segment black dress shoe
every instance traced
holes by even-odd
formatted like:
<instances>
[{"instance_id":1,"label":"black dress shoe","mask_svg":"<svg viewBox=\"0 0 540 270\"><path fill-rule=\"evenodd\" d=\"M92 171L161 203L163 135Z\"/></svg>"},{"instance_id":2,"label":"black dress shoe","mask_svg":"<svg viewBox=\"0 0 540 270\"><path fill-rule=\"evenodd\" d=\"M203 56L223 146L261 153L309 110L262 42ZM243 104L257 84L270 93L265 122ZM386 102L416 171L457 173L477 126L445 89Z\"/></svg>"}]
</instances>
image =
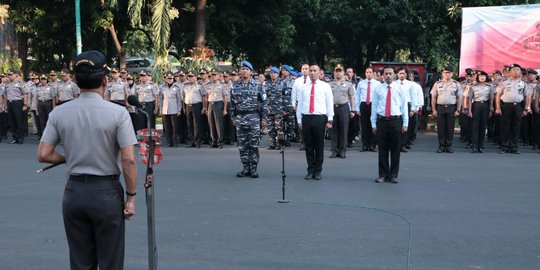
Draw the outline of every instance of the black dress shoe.
<instances>
[{"instance_id":1,"label":"black dress shoe","mask_svg":"<svg viewBox=\"0 0 540 270\"><path fill-rule=\"evenodd\" d=\"M398 182L397 178L391 178L389 182L395 184L399 183Z\"/></svg>"},{"instance_id":2,"label":"black dress shoe","mask_svg":"<svg viewBox=\"0 0 540 270\"><path fill-rule=\"evenodd\" d=\"M223 147L223 145L221 144L220 145L219 144L217 148L219 149L222 149Z\"/></svg>"},{"instance_id":3,"label":"black dress shoe","mask_svg":"<svg viewBox=\"0 0 540 270\"><path fill-rule=\"evenodd\" d=\"M347 158L346 157L346 156L345 152L343 152L337 157L339 157L343 159Z\"/></svg>"},{"instance_id":4,"label":"black dress shoe","mask_svg":"<svg viewBox=\"0 0 540 270\"><path fill-rule=\"evenodd\" d=\"M309 173L303 178L307 180L308 180L313 178L314 176L314 174L313 173Z\"/></svg>"},{"instance_id":5,"label":"black dress shoe","mask_svg":"<svg viewBox=\"0 0 540 270\"><path fill-rule=\"evenodd\" d=\"M257 171L252 171L251 174L251 176L249 177L254 178L259 178L259 175Z\"/></svg>"},{"instance_id":6,"label":"black dress shoe","mask_svg":"<svg viewBox=\"0 0 540 270\"><path fill-rule=\"evenodd\" d=\"M243 169L245 170L241 170L243 171L237 173L237 177L246 177L251 176L251 172L247 170Z\"/></svg>"},{"instance_id":7,"label":"black dress shoe","mask_svg":"<svg viewBox=\"0 0 540 270\"><path fill-rule=\"evenodd\" d=\"M471 151L471 153L476 153L479 151L475 148L474 147Z\"/></svg>"},{"instance_id":8,"label":"black dress shoe","mask_svg":"<svg viewBox=\"0 0 540 270\"><path fill-rule=\"evenodd\" d=\"M407 149L411 149L411 146L410 145L406 145L405 148Z\"/></svg>"},{"instance_id":9,"label":"black dress shoe","mask_svg":"<svg viewBox=\"0 0 540 270\"><path fill-rule=\"evenodd\" d=\"M387 180L386 179L385 177L379 177L381 178L376 178L375 181L377 183L383 183Z\"/></svg>"},{"instance_id":10,"label":"black dress shoe","mask_svg":"<svg viewBox=\"0 0 540 270\"><path fill-rule=\"evenodd\" d=\"M376 147L372 147L368 150L372 152L377 152L377 151Z\"/></svg>"},{"instance_id":11,"label":"black dress shoe","mask_svg":"<svg viewBox=\"0 0 540 270\"><path fill-rule=\"evenodd\" d=\"M484 153L484 149L483 148L479 148L478 151L478 153Z\"/></svg>"},{"instance_id":12,"label":"black dress shoe","mask_svg":"<svg viewBox=\"0 0 540 270\"><path fill-rule=\"evenodd\" d=\"M18 140L14 140L10 142L8 143L10 144L17 144L18 142Z\"/></svg>"},{"instance_id":13,"label":"black dress shoe","mask_svg":"<svg viewBox=\"0 0 540 270\"><path fill-rule=\"evenodd\" d=\"M367 147L363 147L358 151L363 152L368 151L368 148Z\"/></svg>"},{"instance_id":14,"label":"black dress shoe","mask_svg":"<svg viewBox=\"0 0 540 270\"><path fill-rule=\"evenodd\" d=\"M401 147L400 151L406 153L409 151L404 147Z\"/></svg>"},{"instance_id":15,"label":"black dress shoe","mask_svg":"<svg viewBox=\"0 0 540 270\"><path fill-rule=\"evenodd\" d=\"M334 154L333 152L330 156L330 158L335 158L339 156L338 154L334 152Z\"/></svg>"},{"instance_id":16,"label":"black dress shoe","mask_svg":"<svg viewBox=\"0 0 540 270\"><path fill-rule=\"evenodd\" d=\"M314 173L313 179L316 180L321 180L322 178L321 179L321 174L317 174L319 173L315 174Z\"/></svg>"},{"instance_id":17,"label":"black dress shoe","mask_svg":"<svg viewBox=\"0 0 540 270\"><path fill-rule=\"evenodd\" d=\"M268 145L267 150L274 150L277 148L274 146L269 146Z\"/></svg>"},{"instance_id":18,"label":"black dress shoe","mask_svg":"<svg viewBox=\"0 0 540 270\"><path fill-rule=\"evenodd\" d=\"M451 148L453 147L447 147L446 150L447 153L454 153L453 149Z\"/></svg>"}]
</instances>

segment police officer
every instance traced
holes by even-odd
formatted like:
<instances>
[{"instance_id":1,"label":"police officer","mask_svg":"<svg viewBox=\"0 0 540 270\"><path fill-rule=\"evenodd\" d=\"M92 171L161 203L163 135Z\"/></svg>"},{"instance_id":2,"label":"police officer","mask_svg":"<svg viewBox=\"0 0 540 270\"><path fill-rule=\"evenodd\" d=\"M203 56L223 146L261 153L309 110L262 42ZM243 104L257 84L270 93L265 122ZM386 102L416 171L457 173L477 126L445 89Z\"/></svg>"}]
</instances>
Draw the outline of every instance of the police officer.
<instances>
[{"instance_id":1,"label":"police officer","mask_svg":"<svg viewBox=\"0 0 540 270\"><path fill-rule=\"evenodd\" d=\"M268 149L271 150L277 149L279 145L277 140L278 136L278 133L283 134L283 136L287 136L284 133L284 128L283 117L285 112L284 108L284 104L283 81L280 80L279 77L280 70L276 67L270 67L270 79L264 86L265 91L267 98L267 102L265 108L267 117L266 122L268 124L268 128L269 144Z\"/></svg>"},{"instance_id":2,"label":"police officer","mask_svg":"<svg viewBox=\"0 0 540 270\"><path fill-rule=\"evenodd\" d=\"M332 153L330 158L334 158L339 157L345 160L348 140L349 119L353 117L355 113L354 106L355 87L353 83L344 79L344 67L339 63L334 69L334 80L329 83L332 90L334 110L333 123L331 131L331 137L332 141L331 148Z\"/></svg>"},{"instance_id":3,"label":"police officer","mask_svg":"<svg viewBox=\"0 0 540 270\"><path fill-rule=\"evenodd\" d=\"M444 67L442 70L442 79L434 84L431 90L432 116L437 118L437 126L439 146L437 153L447 152L448 153L454 153L452 146L455 122L455 117L459 115L461 110L462 98L463 93L460 83L452 79L453 71L450 67Z\"/></svg>"},{"instance_id":4,"label":"police officer","mask_svg":"<svg viewBox=\"0 0 540 270\"><path fill-rule=\"evenodd\" d=\"M188 131L187 124L186 115L184 112L185 108L183 106L182 109L181 114L177 116L177 131L178 143L184 144L187 142L188 138ZM178 87L181 93L183 92L183 88L187 82L186 77L184 71L178 71L175 78L175 83Z\"/></svg>"},{"instance_id":5,"label":"police officer","mask_svg":"<svg viewBox=\"0 0 540 270\"><path fill-rule=\"evenodd\" d=\"M203 108L203 102L206 98L205 91L201 84L199 84L193 72L189 71L187 74L188 83L183 86L181 96L183 100L187 123L188 133L188 141L185 147L195 147L200 148L202 141L202 114L206 112L206 108Z\"/></svg>"},{"instance_id":6,"label":"police officer","mask_svg":"<svg viewBox=\"0 0 540 270\"><path fill-rule=\"evenodd\" d=\"M49 84L54 87L57 87L57 84L61 81L58 79L57 72L55 70L51 70L49 73Z\"/></svg>"},{"instance_id":7,"label":"police officer","mask_svg":"<svg viewBox=\"0 0 540 270\"><path fill-rule=\"evenodd\" d=\"M533 118L534 114L531 112L522 117L521 128L521 138L524 146L535 145L535 132L533 123L534 119ZM532 89L531 104L534 99L535 95L534 90L537 84L536 76L538 74L536 70L529 68L526 71L526 77L523 78L529 88ZM522 101L524 106L525 101L526 100Z\"/></svg>"},{"instance_id":8,"label":"police officer","mask_svg":"<svg viewBox=\"0 0 540 270\"><path fill-rule=\"evenodd\" d=\"M483 154L485 147L484 141L485 141L487 121L489 115L493 112L493 107L489 104L493 104L493 88L491 84L487 83L488 76L486 72L482 71L477 71L476 82L467 85L463 95L466 97L466 102L464 106L468 107L467 116L472 119L472 127L471 132L472 148L471 152L474 153L478 152Z\"/></svg>"},{"instance_id":9,"label":"police officer","mask_svg":"<svg viewBox=\"0 0 540 270\"><path fill-rule=\"evenodd\" d=\"M129 102L127 105L127 109L129 113L132 123L135 132L140 129L140 118L138 110L133 106L129 105ZM135 85L136 86L133 75L127 73L126 78L126 82L128 89L128 96L133 95L137 96L136 89Z\"/></svg>"},{"instance_id":10,"label":"police officer","mask_svg":"<svg viewBox=\"0 0 540 270\"><path fill-rule=\"evenodd\" d=\"M41 75L39 78L39 83L36 88L37 100L37 110L39 115L40 123L42 130L45 130L49 115L52 111L55 105L55 100L57 96L56 92L56 88L52 87L53 86L48 85L47 76Z\"/></svg>"},{"instance_id":11,"label":"police officer","mask_svg":"<svg viewBox=\"0 0 540 270\"><path fill-rule=\"evenodd\" d=\"M164 129L168 143L168 147L177 147L177 142L176 138L177 132L177 116L181 114L182 109L181 94L180 89L176 83L174 83L174 78L172 73L167 73L165 76L165 82L161 85L159 89L160 91L159 95L160 99L160 111L162 115Z\"/></svg>"},{"instance_id":12,"label":"police officer","mask_svg":"<svg viewBox=\"0 0 540 270\"><path fill-rule=\"evenodd\" d=\"M534 90L534 101L533 105L534 109L534 122L533 122L535 126L536 144L533 148L534 149L540 149L540 83L537 83L537 84Z\"/></svg>"},{"instance_id":13,"label":"police officer","mask_svg":"<svg viewBox=\"0 0 540 270\"><path fill-rule=\"evenodd\" d=\"M108 84L105 93L105 98L110 101L121 106L127 106L127 97L129 94L129 88L128 84L121 79L118 71L116 68L112 68L111 71L112 76L112 80Z\"/></svg>"},{"instance_id":14,"label":"police officer","mask_svg":"<svg viewBox=\"0 0 540 270\"><path fill-rule=\"evenodd\" d=\"M27 86L27 87L29 91L30 107L30 111L32 115L32 120L34 128L34 132L38 135L38 138L41 138L42 133L43 129L41 124L40 117L38 110L38 105L37 86L39 83L39 77L36 73L32 73L31 78L31 84Z\"/></svg>"},{"instance_id":15,"label":"police officer","mask_svg":"<svg viewBox=\"0 0 540 270\"><path fill-rule=\"evenodd\" d=\"M500 154L507 153L512 153L519 154L518 143L521 119L523 115L531 112L530 104L531 104L532 89L530 89L524 81L520 79L521 70L521 66L517 64L512 64L510 67L510 77L498 84L496 91L496 107L495 114L502 115L501 122L501 126L502 130L501 135L501 149ZM525 109L524 111L521 102L525 100Z\"/></svg>"},{"instance_id":16,"label":"police officer","mask_svg":"<svg viewBox=\"0 0 540 270\"><path fill-rule=\"evenodd\" d=\"M157 86L152 82L150 74L144 70L139 72L140 83L135 86L135 90L138 96L139 101L144 105L144 109L148 115L150 122L150 126L155 129L155 117L158 113L159 103L159 90ZM139 126L143 129L148 127L148 120L144 114L139 116L141 122Z\"/></svg>"},{"instance_id":17,"label":"police officer","mask_svg":"<svg viewBox=\"0 0 540 270\"><path fill-rule=\"evenodd\" d=\"M236 138L236 129L233 122L231 117L231 113L227 113L224 117L224 143L228 145L231 145L236 141L235 136ZM231 76L228 72L224 71L222 75L223 77L223 83L226 90L229 94L229 98L227 104L227 108L231 108L230 97L230 91L232 84Z\"/></svg>"},{"instance_id":18,"label":"police officer","mask_svg":"<svg viewBox=\"0 0 540 270\"><path fill-rule=\"evenodd\" d=\"M212 69L211 74L211 83L206 85L207 106L208 110L207 114L211 137L210 148L223 148L224 123L224 115L228 115L228 109L229 91L227 87L220 82L218 72Z\"/></svg>"},{"instance_id":19,"label":"police officer","mask_svg":"<svg viewBox=\"0 0 540 270\"><path fill-rule=\"evenodd\" d=\"M9 126L11 130L13 139L10 143L24 144L24 126L28 124L26 118L27 112L30 108L30 104L29 91L25 85L25 84L13 70L8 70L7 73L9 80L5 87L6 91Z\"/></svg>"},{"instance_id":20,"label":"police officer","mask_svg":"<svg viewBox=\"0 0 540 270\"><path fill-rule=\"evenodd\" d=\"M67 69L63 69L60 74L62 77L62 81L57 82L56 84L57 88L58 99L58 105L59 105L72 100L78 97L80 93L80 89L79 88L70 78L70 71Z\"/></svg>"},{"instance_id":21,"label":"police officer","mask_svg":"<svg viewBox=\"0 0 540 270\"><path fill-rule=\"evenodd\" d=\"M470 108L464 101L462 104L462 109L461 113L459 117L460 133L460 141L466 143L466 148L469 148L471 145L471 139L472 131L471 133L472 125L472 119L468 115ZM463 90L470 84L476 83L477 72L467 67L466 72L466 79L460 83Z\"/></svg>"},{"instance_id":22,"label":"police officer","mask_svg":"<svg viewBox=\"0 0 540 270\"><path fill-rule=\"evenodd\" d=\"M237 173L237 177L246 177L259 178L257 168L259 161L259 151L258 147L260 142L261 130L261 124L266 127L266 121L260 119L266 119L264 108L266 100L266 95L261 84L251 78L251 74L253 70L253 66L247 61L242 61L240 70L241 78L232 85L231 92L231 113L236 126L240 158L243 165L243 170Z\"/></svg>"},{"instance_id":23,"label":"police officer","mask_svg":"<svg viewBox=\"0 0 540 270\"><path fill-rule=\"evenodd\" d=\"M37 155L39 162L54 163L66 162L68 177L62 203L62 209L69 250L71 269L123 269L124 263L125 235L125 220L135 215L135 202L137 175L134 146L137 142L127 111L123 108L105 101L103 97L107 81L106 57L101 53L94 50L81 53L74 61L75 75L78 84L82 90L80 98L56 108L50 115L49 124L44 133L39 146ZM120 173L124 174L127 199L124 201L124 190L119 180ZM65 156L56 151L56 147L61 141L65 150Z\"/></svg>"}]
</instances>

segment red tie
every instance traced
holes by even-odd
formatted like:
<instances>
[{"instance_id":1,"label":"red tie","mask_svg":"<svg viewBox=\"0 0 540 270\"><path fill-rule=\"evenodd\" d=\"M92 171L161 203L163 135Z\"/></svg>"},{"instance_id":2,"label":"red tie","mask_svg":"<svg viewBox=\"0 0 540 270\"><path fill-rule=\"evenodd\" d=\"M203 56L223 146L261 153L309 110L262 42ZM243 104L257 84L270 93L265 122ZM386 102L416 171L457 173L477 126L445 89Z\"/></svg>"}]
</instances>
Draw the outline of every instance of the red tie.
<instances>
[{"instance_id":1,"label":"red tie","mask_svg":"<svg viewBox=\"0 0 540 270\"><path fill-rule=\"evenodd\" d=\"M388 88L386 99L385 112L385 117L390 117L391 115L391 88L389 85Z\"/></svg>"},{"instance_id":2,"label":"red tie","mask_svg":"<svg viewBox=\"0 0 540 270\"><path fill-rule=\"evenodd\" d=\"M368 81L367 89L367 93L366 104L369 105L370 105L370 81Z\"/></svg>"},{"instance_id":3,"label":"red tie","mask_svg":"<svg viewBox=\"0 0 540 270\"><path fill-rule=\"evenodd\" d=\"M314 81L313 80L311 89L310 102L309 113L313 113L314 111L314 104L315 106L314 102L315 86L316 81Z\"/></svg>"}]
</instances>

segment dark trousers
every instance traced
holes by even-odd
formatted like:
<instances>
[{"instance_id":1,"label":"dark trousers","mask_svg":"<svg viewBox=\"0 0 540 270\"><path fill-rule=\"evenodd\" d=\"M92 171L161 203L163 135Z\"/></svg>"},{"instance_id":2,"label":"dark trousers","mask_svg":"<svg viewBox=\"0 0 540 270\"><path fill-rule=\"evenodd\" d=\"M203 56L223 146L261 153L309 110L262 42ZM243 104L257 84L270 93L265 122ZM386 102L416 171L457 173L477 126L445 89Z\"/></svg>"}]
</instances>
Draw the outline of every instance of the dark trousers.
<instances>
[{"instance_id":1,"label":"dark trousers","mask_svg":"<svg viewBox=\"0 0 540 270\"><path fill-rule=\"evenodd\" d=\"M143 114L140 114L140 121L141 121L140 125L141 129L148 128L148 119L149 117L150 121L150 125L154 130L155 128L155 117L154 113L155 107L155 102L144 102L142 103L144 106L144 111L146 111L148 115L148 118Z\"/></svg>"},{"instance_id":2,"label":"dark trousers","mask_svg":"<svg viewBox=\"0 0 540 270\"><path fill-rule=\"evenodd\" d=\"M403 122L401 117L391 117L393 118L378 117L377 122L377 141L379 146L378 153L378 158L379 178L398 178L400 159L401 131Z\"/></svg>"},{"instance_id":3,"label":"dark trousers","mask_svg":"<svg viewBox=\"0 0 540 270\"><path fill-rule=\"evenodd\" d=\"M471 131L472 127L472 119L468 117L466 113L462 112L459 117L460 131L460 139L466 143L470 143L472 135Z\"/></svg>"},{"instance_id":4,"label":"dark trousers","mask_svg":"<svg viewBox=\"0 0 540 270\"><path fill-rule=\"evenodd\" d=\"M139 130L141 129L140 126L140 118L139 114L141 113L131 113L130 111L130 117L135 133Z\"/></svg>"},{"instance_id":5,"label":"dark trousers","mask_svg":"<svg viewBox=\"0 0 540 270\"><path fill-rule=\"evenodd\" d=\"M7 138L7 132L9 128L8 121L8 116L7 112L4 112L0 113L0 137L3 138Z\"/></svg>"},{"instance_id":6,"label":"dark trousers","mask_svg":"<svg viewBox=\"0 0 540 270\"><path fill-rule=\"evenodd\" d=\"M520 137L523 144L532 144L532 139L533 137L531 133L533 129L532 126L532 116L531 114L527 114L527 115L522 117L521 124Z\"/></svg>"},{"instance_id":7,"label":"dark trousers","mask_svg":"<svg viewBox=\"0 0 540 270\"><path fill-rule=\"evenodd\" d=\"M124 193L122 186L119 181L111 178L89 176L86 178L79 176L75 180L71 176L66 185L62 205L64 223L69 249L71 270L88 270L103 269L123 269L124 265L125 231L125 223L123 215Z\"/></svg>"},{"instance_id":8,"label":"dark trousers","mask_svg":"<svg viewBox=\"0 0 540 270\"><path fill-rule=\"evenodd\" d=\"M236 139L235 140L236 134L236 129L233 124L230 114L230 112L228 112L224 117L223 122L224 132L223 139L226 144L232 144ZM231 108L231 105L229 101L226 107Z\"/></svg>"},{"instance_id":9,"label":"dark trousers","mask_svg":"<svg viewBox=\"0 0 540 270\"><path fill-rule=\"evenodd\" d=\"M8 118L9 124L12 134L13 139L18 141L18 142L22 143L24 139L24 126L27 120L26 116L26 112L23 111L23 100L15 100L13 101L8 101L7 105L8 111Z\"/></svg>"},{"instance_id":10,"label":"dark trousers","mask_svg":"<svg viewBox=\"0 0 540 270\"><path fill-rule=\"evenodd\" d=\"M418 113L416 113L412 116L409 116L409 121L407 133L407 137L408 141L407 140L406 145L410 145L415 138L416 138L418 129Z\"/></svg>"},{"instance_id":11,"label":"dark trousers","mask_svg":"<svg viewBox=\"0 0 540 270\"><path fill-rule=\"evenodd\" d=\"M360 105L360 112L361 116L360 119L361 127L362 141L363 147L375 147L375 137L372 131L371 120L370 121L371 113L371 102L368 106L364 101Z\"/></svg>"},{"instance_id":12,"label":"dark trousers","mask_svg":"<svg viewBox=\"0 0 540 270\"><path fill-rule=\"evenodd\" d=\"M472 144L474 149L483 149L485 146L485 142L487 122L489 114L489 103L485 102L483 103L477 102L472 103L472 123L471 138Z\"/></svg>"},{"instance_id":13,"label":"dark trousers","mask_svg":"<svg viewBox=\"0 0 540 270\"><path fill-rule=\"evenodd\" d=\"M186 114L184 112L177 117L177 129L179 141L181 143L186 143L188 140L188 131Z\"/></svg>"},{"instance_id":14,"label":"dark trousers","mask_svg":"<svg viewBox=\"0 0 540 270\"><path fill-rule=\"evenodd\" d=\"M343 104L341 105L334 105L334 112L333 123L331 131L331 135L332 143L331 147L332 151L338 153L338 154L345 153L347 148L348 140L349 118L350 110L348 104Z\"/></svg>"},{"instance_id":15,"label":"dark trousers","mask_svg":"<svg viewBox=\"0 0 540 270\"><path fill-rule=\"evenodd\" d=\"M533 133L535 134L534 139L534 144L532 145L537 145L535 146L540 147L540 113L534 113L533 116L533 123L535 132Z\"/></svg>"},{"instance_id":16,"label":"dark trousers","mask_svg":"<svg viewBox=\"0 0 540 270\"><path fill-rule=\"evenodd\" d=\"M408 128L408 132L401 133L401 143L400 147L404 148L405 147L409 144L409 134L410 136L409 129L412 133L412 130L411 121L413 117L409 117ZM410 116L411 104L410 102L409 102L407 106L407 112Z\"/></svg>"},{"instance_id":17,"label":"dark trousers","mask_svg":"<svg viewBox=\"0 0 540 270\"><path fill-rule=\"evenodd\" d=\"M196 146L200 146L202 142L202 103L197 103L193 104L185 104L185 108L187 124L188 132L188 144L190 145L195 144Z\"/></svg>"},{"instance_id":18,"label":"dark trousers","mask_svg":"<svg viewBox=\"0 0 540 270\"><path fill-rule=\"evenodd\" d=\"M320 174L322 171L322 166L324 159L324 143L325 127L327 120L327 115L303 115L302 120L302 130L305 146L305 150L308 167L308 173Z\"/></svg>"},{"instance_id":19,"label":"dark trousers","mask_svg":"<svg viewBox=\"0 0 540 270\"><path fill-rule=\"evenodd\" d=\"M351 119L349 116L348 140L348 144L351 145L355 139L359 134L360 130L360 117L356 113Z\"/></svg>"},{"instance_id":20,"label":"dark trousers","mask_svg":"<svg viewBox=\"0 0 540 270\"><path fill-rule=\"evenodd\" d=\"M438 115L437 120L437 129L438 133L439 147L450 147L452 146L455 124L455 118L454 114L456 110L456 105L437 105L437 111Z\"/></svg>"},{"instance_id":21,"label":"dark trousers","mask_svg":"<svg viewBox=\"0 0 540 270\"><path fill-rule=\"evenodd\" d=\"M209 144L216 146L220 146L223 142L223 119L224 101L218 101L216 102L208 102L208 121L210 129L211 143Z\"/></svg>"},{"instance_id":22,"label":"dark trousers","mask_svg":"<svg viewBox=\"0 0 540 270\"><path fill-rule=\"evenodd\" d=\"M35 126L37 130L37 134L40 138L42 135L43 129L41 123L41 116L39 115L37 110L31 110L32 116L32 121L34 121Z\"/></svg>"},{"instance_id":23,"label":"dark trousers","mask_svg":"<svg viewBox=\"0 0 540 270\"><path fill-rule=\"evenodd\" d=\"M177 116L176 114L173 114L169 115L163 115L163 121L164 129L168 144L171 145L176 145L177 143L176 137L177 131Z\"/></svg>"},{"instance_id":24,"label":"dark trousers","mask_svg":"<svg viewBox=\"0 0 540 270\"><path fill-rule=\"evenodd\" d=\"M52 100L47 100L49 101L38 101L38 109L40 125L41 130L43 131L45 130L49 115L53 108ZM42 134L43 133L38 134L41 136Z\"/></svg>"},{"instance_id":25,"label":"dark trousers","mask_svg":"<svg viewBox=\"0 0 540 270\"><path fill-rule=\"evenodd\" d=\"M517 150L518 146L518 142L520 129L520 125L522 116L523 109L521 103L502 103L502 108L501 126L502 130L501 135L501 140L502 150Z\"/></svg>"}]
</instances>

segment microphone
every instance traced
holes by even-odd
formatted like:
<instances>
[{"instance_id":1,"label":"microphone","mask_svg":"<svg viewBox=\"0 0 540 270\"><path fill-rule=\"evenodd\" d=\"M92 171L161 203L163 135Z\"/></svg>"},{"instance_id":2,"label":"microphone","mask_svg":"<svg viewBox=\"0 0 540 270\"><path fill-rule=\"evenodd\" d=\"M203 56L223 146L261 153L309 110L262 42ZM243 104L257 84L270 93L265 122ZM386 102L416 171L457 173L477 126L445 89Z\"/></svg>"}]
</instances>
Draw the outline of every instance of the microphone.
<instances>
[{"instance_id":1,"label":"microphone","mask_svg":"<svg viewBox=\"0 0 540 270\"><path fill-rule=\"evenodd\" d=\"M144 108L144 105L140 103L136 95L131 95L127 97L128 104L137 108Z\"/></svg>"}]
</instances>

